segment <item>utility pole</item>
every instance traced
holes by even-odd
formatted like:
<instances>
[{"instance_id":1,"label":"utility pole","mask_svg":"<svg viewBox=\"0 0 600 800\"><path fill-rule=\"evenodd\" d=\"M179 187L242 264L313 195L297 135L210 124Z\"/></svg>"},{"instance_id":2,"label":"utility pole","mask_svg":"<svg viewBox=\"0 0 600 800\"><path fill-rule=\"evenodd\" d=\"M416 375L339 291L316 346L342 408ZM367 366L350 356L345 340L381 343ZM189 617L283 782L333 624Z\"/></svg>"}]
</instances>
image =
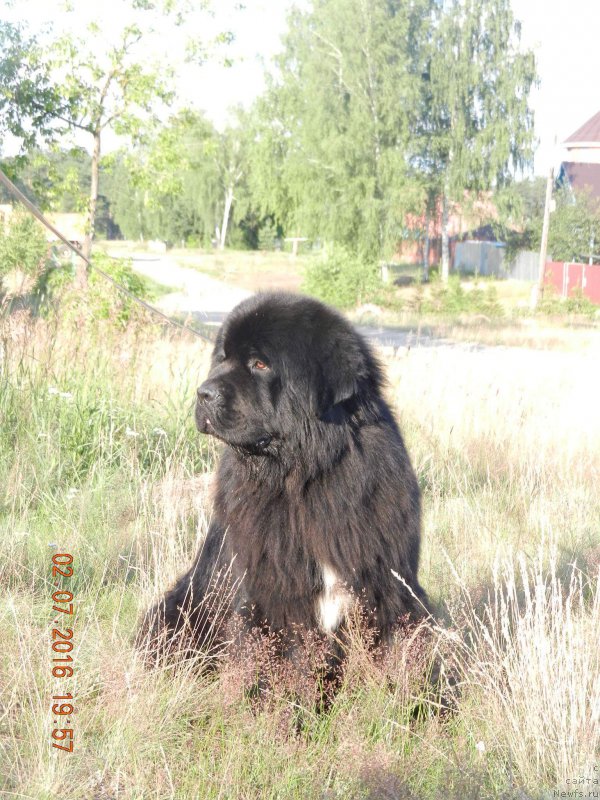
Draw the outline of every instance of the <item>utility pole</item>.
<instances>
[{"instance_id":1,"label":"utility pole","mask_svg":"<svg viewBox=\"0 0 600 800\"><path fill-rule=\"evenodd\" d=\"M553 187L554 181L554 163L552 162L549 173L546 188L545 203L543 225L540 249L538 283L535 298L533 305L535 308L543 298L548 239ZM556 149L556 136L554 143Z\"/></svg>"}]
</instances>

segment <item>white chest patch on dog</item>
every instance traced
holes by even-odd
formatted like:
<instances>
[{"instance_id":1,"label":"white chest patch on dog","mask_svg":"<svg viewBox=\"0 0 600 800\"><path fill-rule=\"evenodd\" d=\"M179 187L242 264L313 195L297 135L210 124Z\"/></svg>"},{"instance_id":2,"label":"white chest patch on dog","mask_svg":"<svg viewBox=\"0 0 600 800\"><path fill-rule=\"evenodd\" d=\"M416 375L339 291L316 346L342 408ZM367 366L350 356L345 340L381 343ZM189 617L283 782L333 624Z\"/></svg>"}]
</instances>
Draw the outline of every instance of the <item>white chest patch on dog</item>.
<instances>
[{"instance_id":1,"label":"white chest patch on dog","mask_svg":"<svg viewBox=\"0 0 600 800\"><path fill-rule=\"evenodd\" d=\"M328 565L322 565L322 573L324 588L317 601L317 611L322 630L328 634L334 633L345 617L351 601L350 595L334 571Z\"/></svg>"}]
</instances>

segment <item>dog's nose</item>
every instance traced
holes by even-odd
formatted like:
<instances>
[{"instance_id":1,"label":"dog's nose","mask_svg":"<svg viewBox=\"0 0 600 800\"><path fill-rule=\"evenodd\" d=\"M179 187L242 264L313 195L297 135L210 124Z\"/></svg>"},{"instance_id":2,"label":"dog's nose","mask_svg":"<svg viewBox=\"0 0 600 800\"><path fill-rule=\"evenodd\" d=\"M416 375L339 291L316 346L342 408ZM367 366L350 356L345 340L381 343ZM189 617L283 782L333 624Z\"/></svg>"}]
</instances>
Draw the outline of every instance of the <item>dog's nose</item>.
<instances>
[{"instance_id":1,"label":"dog's nose","mask_svg":"<svg viewBox=\"0 0 600 800\"><path fill-rule=\"evenodd\" d=\"M219 396L219 392L217 387L214 382L210 381L205 381L197 390L197 395L199 400L210 403L216 400Z\"/></svg>"}]
</instances>

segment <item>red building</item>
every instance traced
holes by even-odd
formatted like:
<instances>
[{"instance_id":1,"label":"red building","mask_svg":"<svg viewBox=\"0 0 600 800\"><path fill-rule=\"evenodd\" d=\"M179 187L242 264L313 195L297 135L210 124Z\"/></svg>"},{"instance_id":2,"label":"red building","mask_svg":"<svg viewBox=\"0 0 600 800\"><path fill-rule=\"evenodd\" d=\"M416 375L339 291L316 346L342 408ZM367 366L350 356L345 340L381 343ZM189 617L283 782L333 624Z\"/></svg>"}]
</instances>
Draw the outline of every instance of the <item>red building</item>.
<instances>
[{"instance_id":1,"label":"red building","mask_svg":"<svg viewBox=\"0 0 600 800\"><path fill-rule=\"evenodd\" d=\"M448 218L448 228L450 252L450 264L454 264L454 255L456 244L468 238L477 241L496 241L489 222L498 218L497 210L491 199L491 193L483 193L475 198L465 191L463 203L451 203ZM425 215L407 214L405 221L407 235L398 243L396 258L403 263L416 264L423 264L427 233L429 237L429 265L433 266L441 262L442 250L442 205L440 199L434 214L428 219Z\"/></svg>"}]
</instances>

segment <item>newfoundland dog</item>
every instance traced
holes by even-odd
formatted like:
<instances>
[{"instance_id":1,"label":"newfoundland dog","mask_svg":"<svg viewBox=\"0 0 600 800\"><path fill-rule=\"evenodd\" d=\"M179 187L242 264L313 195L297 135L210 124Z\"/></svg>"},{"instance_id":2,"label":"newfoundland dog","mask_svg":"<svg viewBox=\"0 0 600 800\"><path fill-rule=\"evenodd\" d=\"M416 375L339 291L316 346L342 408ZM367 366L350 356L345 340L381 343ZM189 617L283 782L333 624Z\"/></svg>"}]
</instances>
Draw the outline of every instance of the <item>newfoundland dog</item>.
<instances>
[{"instance_id":1,"label":"newfoundland dog","mask_svg":"<svg viewBox=\"0 0 600 800\"><path fill-rule=\"evenodd\" d=\"M243 646L244 637L257 629L281 635L284 655L293 658L299 631L306 631L331 645L332 653L343 639L344 627L356 602L365 608L375 642L389 641L400 619L419 619L428 603L417 578L420 540L420 499L417 481L396 422L382 395L382 371L366 342L343 316L318 301L296 294L264 293L243 301L229 314L217 336L208 377L198 389L195 416L198 430L225 443L216 478L212 519L205 542L190 569L146 616L144 636L171 646L177 640L202 653L233 639ZM237 618L237 633L232 635L232 618Z\"/></svg>"}]
</instances>

